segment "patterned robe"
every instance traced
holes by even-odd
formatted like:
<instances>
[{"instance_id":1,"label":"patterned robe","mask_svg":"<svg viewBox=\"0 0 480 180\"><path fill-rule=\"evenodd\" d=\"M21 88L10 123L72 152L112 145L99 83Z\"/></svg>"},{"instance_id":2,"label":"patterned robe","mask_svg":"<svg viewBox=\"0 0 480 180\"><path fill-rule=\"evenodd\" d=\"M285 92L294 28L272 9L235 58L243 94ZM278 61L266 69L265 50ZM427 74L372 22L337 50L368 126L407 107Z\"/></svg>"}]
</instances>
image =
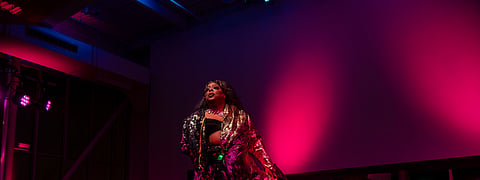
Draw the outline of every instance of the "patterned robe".
<instances>
[{"instance_id":1,"label":"patterned robe","mask_svg":"<svg viewBox=\"0 0 480 180\"><path fill-rule=\"evenodd\" d=\"M199 110L193 113L184 120L181 144L181 150L189 156L194 164L195 172L195 180L200 179L272 179L287 179L281 171L271 160L264 148L262 139L253 125L248 114L243 110L239 110L236 106L226 104L223 112L224 118L222 123L221 136L221 145L215 145L209 144L205 135L205 128L202 124L204 117L205 110ZM224 154L223 160L214 161L220 153Z\"/></svg>"}]
</instances>

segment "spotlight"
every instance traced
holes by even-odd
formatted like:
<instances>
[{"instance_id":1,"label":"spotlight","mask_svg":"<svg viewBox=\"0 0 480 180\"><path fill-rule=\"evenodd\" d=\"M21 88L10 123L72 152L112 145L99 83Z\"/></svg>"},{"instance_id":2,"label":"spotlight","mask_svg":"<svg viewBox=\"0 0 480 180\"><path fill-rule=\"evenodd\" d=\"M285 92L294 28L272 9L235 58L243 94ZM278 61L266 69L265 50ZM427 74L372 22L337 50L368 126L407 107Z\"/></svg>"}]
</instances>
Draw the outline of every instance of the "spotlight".
<instances>
[{"instance_id":1,"label":"spotlight","mask_svg":"<svg viewBox=\"0 0 480 180\"><path fill-rule=\"evenodd\" d=\"M39 109L45 111L49 111L51 109L52 105L52 100L50 96L48 95L47 88L43 87L41 90L41 94L39 100L38 98L37 104Z\"/></svg>"},{"instance_id":2,"label":"spotlight","mask_svg":"<svg viewBox=\"0 0 480 180\"><path fill-rule=\"evenodd\" d=\"M23 90L19 90L18 92L14 92L16 93L10 98L12 98L12 102L18 105L18 106L25 107L29 106L30 104L34 103L34 100L29 96L27 92Z\"/></svg>"},{"instance_id":3,"label":"spotlight","mask_svg":"<svg viewBox=\"0 0 480 180\"><path fill-rule=\"evenodd\" d=\"M10 3L6 1L0 0L0 10L4 11L8 11L10 13L14 15L20 15L22 12L22 8L12 3Z\"/></svg>"},{"instance_id":4,"label":"spotlight","mask_svg":"<svg viewBox=\"0 0 480 180\"><path fill-rule=\"evenodd\" d=\"M272 6L278 1L274 0L264 0L264 3L268 6Z\"/></svg>"},{"instance_id":5,"label":"spotlight","mask_svg":"<svg viewBox=\"0 0 480 180\"><path fill-rule=\"evenodd\" d=\"M43 106L41 106L45 109L43 110L49 111L51 107L51 102L52 101L49 100L45 101L45 102Z\"/></svg>"},{"instance_id":6,"label":"spotlight","mask_svg":"<svg viewBox=\"0 0 480 180\"><path fill-rule=\"evenodd\" d=\"M19 101L20 105L24 106L24 107L28 105L29 103L30 105L30 97L27 95L23 95L20 99Z\"/></svg>"},{"instance_id":7,"label":"spotlight","mask_svg":"<svg viewBox=\"0 0 480 180\"><path fill-rule=\"evenodd\" d=\"M50 98L44 97L39 98L37 101L34 102L34 103L37 108L42 111L48 112L52 107L52 100Z\"/></svg>"}]
</instances>

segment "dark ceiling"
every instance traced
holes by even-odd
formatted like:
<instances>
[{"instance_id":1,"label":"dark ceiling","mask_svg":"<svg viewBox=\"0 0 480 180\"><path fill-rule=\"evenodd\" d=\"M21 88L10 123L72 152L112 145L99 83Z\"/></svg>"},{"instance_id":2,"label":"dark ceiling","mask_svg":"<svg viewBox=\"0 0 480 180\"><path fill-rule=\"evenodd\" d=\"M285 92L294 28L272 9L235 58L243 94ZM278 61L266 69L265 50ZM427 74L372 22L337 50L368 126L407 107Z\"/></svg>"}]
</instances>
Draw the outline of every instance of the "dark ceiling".
<instances>
[{"instance_id":1,"label":"dark ceiling","mask_svg":"<svg viewBox=\"0 0 480 180\"><path fill-rule=\"evenodd\" d=\"M0 0L23 8L19 15L12 15L5 11L0 11L0 20L7 23L31 25L36 26L43 26L49 28L73 38L126 58L144 66L148 66L149 62L149 45L152 39L167 32L177 31L181 31L191 27L207 19L211 19L223 13L228 13L228 10L239 7L252 2L258 2L262 0L254 0L250 1L244 0Z\"/></svg>"}]
</instances>

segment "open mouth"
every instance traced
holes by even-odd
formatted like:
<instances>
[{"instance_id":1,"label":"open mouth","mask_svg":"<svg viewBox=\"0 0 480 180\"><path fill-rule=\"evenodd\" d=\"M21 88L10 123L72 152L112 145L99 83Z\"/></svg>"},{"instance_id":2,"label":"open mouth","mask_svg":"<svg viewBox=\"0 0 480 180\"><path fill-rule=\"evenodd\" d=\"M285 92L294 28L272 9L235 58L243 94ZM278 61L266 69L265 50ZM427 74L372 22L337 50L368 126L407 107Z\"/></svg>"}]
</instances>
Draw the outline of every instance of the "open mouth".
<instances>
[{"instance_id":1,"label":"open mouth","mask_svg":"<svg viewBox=\"0 0 480 180\"><path fill-rule=\"evenodd\" d=\"M210 93L209 92L208 97L212 97L216 94L213 93Z\"/></svg>"}]
</instances>

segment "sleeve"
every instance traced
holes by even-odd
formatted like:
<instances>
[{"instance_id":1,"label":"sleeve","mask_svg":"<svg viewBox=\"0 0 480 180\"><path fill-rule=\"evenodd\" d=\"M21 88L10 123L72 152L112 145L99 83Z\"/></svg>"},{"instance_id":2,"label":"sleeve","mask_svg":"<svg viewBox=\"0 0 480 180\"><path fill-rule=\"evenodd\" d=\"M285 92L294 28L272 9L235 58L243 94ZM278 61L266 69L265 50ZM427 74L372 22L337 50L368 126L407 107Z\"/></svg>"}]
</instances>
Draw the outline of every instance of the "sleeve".
<instances>
[{"instance_id":1,"label":"sleeve","mask_svg":"<svg viewBox=\"0 0 480 180\"><path fill-rule=\"evenodd\" d=\"M255 157L263 166L265 170L265 173L272 179L286 179L285 175L281 172L281 171L272 161L270 157L267 153L264 147L262 138L258 133L257 129L254 126L249 116L247 116L247 120L250 130L249 132L252 144L252 152Z\"/></svg>"},{"instance_id":2,"label":"sleeve","mask_svg":"<svg viewBox=\"0 0 480 180\"><path fill-rule=\"evenodd\" d=\"M194 152L195 152L194 148L195 134L195 124L194 119L195 121L195 115L190 115L189 117L185 118L183 123L182 130L182 137L180 143L181 147L181 151L191 157L194 157Z\"/></svg>"}]
</instances>

